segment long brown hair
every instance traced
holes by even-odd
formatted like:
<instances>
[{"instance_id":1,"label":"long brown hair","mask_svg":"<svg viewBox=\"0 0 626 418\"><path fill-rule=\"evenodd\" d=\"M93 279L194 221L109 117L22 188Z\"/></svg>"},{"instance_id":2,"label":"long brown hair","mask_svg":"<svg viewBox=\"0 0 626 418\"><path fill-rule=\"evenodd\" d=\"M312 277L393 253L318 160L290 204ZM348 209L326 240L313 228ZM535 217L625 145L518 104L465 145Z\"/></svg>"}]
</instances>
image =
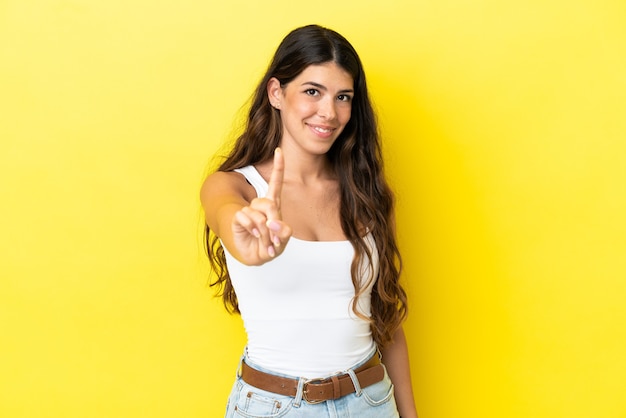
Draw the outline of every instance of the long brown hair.
<instances>
[{"instance_id":1,"label":"long brown hair","mask_svg":"<svg viewBox=\"0 0 626 418\"><path fill-rule=\"evenodd\" d=\"M237 139L230 153L219 167L218 171L227 171L262 162L271 158L282 137L282 125L279 111L270 106L266 88L269 80L274 76L284 86L299 75L304 69L311 65L333 62L353 76L355 93L352 103L351 119L328 152L327 157L339 179L340 187L340 219L344 233L355 249L351 270L355 294L351 308L357 316L370 321L373 337L381 348L390 342L395 331L407 315L407 296L399 282L401 259L397 245L393 221L394 202L392 192L384 177L380 139L375 116L369 96L362 64L354 48L343 36L332 30L314 24L295 29L286 36L279 46L264 76L254 92L244 131ZM206 225L205 238L207 255L217 278L210 284L217 287L229 312L239 312L237 297L231 283L222 247L218 237ZM362 235L364 225L372 235L379 255L379 273L372 291L371 303L372 319L366 317L357 310L357 300L365 291L366 284L359 277L362 260L372 260L372 254Z\"/></svg>"}]
</instances>

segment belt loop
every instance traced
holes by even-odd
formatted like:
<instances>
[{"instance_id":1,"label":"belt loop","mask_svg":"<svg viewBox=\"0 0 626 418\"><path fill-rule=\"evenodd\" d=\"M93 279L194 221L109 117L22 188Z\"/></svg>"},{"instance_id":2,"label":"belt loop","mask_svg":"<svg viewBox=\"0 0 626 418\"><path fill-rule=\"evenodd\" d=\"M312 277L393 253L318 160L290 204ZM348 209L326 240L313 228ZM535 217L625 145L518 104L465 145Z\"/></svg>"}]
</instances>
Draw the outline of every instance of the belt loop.
<instances>
[{"instance_id":1,"label":"belt loop","mask_svg":"<svg viewBox=\"0 0 626 418\"><path fill-rule=\"evenodd\" d=\"M301 377L298 380L297 390L296 393L293 405L295 408L299 408L301 405L301 401L302 403L304 389L305 379Z\"/></svg>"},{"instance_id":2,"label":"belt loop","mask_svg":"<svg viewBox=\"0 0 626 418\"><path fill-rule=\"evenodd\" d=\"M362 392L358 379L353 369L348 369L347 372L349 375L351 379L355 389L355 394L357 397L361 396Z\"/></svg>"}]
</instances>

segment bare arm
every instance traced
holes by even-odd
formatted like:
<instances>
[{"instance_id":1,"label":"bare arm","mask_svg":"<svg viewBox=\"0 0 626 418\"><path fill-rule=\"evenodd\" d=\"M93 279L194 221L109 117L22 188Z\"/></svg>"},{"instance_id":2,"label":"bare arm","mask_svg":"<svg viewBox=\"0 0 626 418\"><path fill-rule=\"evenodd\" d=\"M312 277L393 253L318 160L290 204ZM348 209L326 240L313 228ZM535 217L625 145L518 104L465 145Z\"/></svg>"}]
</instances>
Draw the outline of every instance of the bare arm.
<instances>
[{"instance_id":1,"label":"bare arm","mask_svg":"<svg viewBox=\"0 0 626 418\"><path fill-rule=\"evenodd\" d=\"M282 189L284 162L281 150L277 149L274 159L274 164L269 184L269 188L267 196L263 198L247 198L247 182L237 173L217 172L209 176L205 181L201 190L201 200L204 210L206 223L221 240L231 254L241 262L248 265L260 265L279 255L283 250L291 234L291 228L282 222L280 211L280 197Z\"/></svg>"},{"instance_id":2,"label":"bare arm","mask_svg":"<svg viewBox=\"0 0 626 418\"><path fill-rule=\"evenodd\" d=\"M395 333L393 342L382 351L382 358L395 388L395 397L401 418L417 418L417 413L413 394L409 363L408 349L406 340L403 329L400 327Z\"/></svg>"}]
</instances>

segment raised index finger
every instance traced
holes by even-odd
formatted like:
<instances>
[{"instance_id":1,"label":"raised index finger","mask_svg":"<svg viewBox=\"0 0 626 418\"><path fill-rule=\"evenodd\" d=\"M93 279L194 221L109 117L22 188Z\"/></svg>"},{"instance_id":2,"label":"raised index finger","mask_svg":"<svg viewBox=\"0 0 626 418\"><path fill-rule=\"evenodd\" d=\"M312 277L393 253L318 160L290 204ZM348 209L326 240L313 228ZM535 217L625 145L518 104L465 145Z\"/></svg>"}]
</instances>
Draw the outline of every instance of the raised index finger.
<instances>
[{"instance_id":1,"label":"raised index finger","mask_svg":"<svg viewBox=\"0 0 626 418\"><path fill-rule=\"evenodd\" d=\"M274 155L273 167L268 185L268 192L266 197L274 201L279 208L280 206L280 199L282 191L283 180L284 176L284 159L281 148L276 148Z\"/></svg>"}]
</instances>

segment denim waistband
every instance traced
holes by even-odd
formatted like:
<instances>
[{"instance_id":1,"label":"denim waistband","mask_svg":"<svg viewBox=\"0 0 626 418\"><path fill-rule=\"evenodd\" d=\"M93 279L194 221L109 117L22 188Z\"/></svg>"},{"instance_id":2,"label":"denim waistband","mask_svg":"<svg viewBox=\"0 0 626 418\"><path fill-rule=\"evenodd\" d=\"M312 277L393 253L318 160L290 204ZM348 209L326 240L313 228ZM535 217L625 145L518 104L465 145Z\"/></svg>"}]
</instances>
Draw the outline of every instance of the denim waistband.
<instances>
[{"instance_id":1,"label":"denim waistband","mask_svg":"<svg viewBox=\"0 0 626 418\"><path fill-rule=\"evenodd\" d=\"M382 354L375 346L368 355L364 359L349 367L348 369L339 371L328 375L311 378L300 377L278 373L260 366L249 359L247 353L247 346L240 360L240 364L237 371L238 378L241 378L240 371L242 362L245 362L249 366L259 371L276 376L292 379L298 381L297 390L294 401L294 407L299 408L302 401L304 393L303 393L305 384L310 381L313 380L323 379L338 375L345 374L349 375L353 383L357 397L361 395L361 387L355 372L359 367L367 363L373 356L378 355L382 360Z\"/></svg>"}]
</instances>

